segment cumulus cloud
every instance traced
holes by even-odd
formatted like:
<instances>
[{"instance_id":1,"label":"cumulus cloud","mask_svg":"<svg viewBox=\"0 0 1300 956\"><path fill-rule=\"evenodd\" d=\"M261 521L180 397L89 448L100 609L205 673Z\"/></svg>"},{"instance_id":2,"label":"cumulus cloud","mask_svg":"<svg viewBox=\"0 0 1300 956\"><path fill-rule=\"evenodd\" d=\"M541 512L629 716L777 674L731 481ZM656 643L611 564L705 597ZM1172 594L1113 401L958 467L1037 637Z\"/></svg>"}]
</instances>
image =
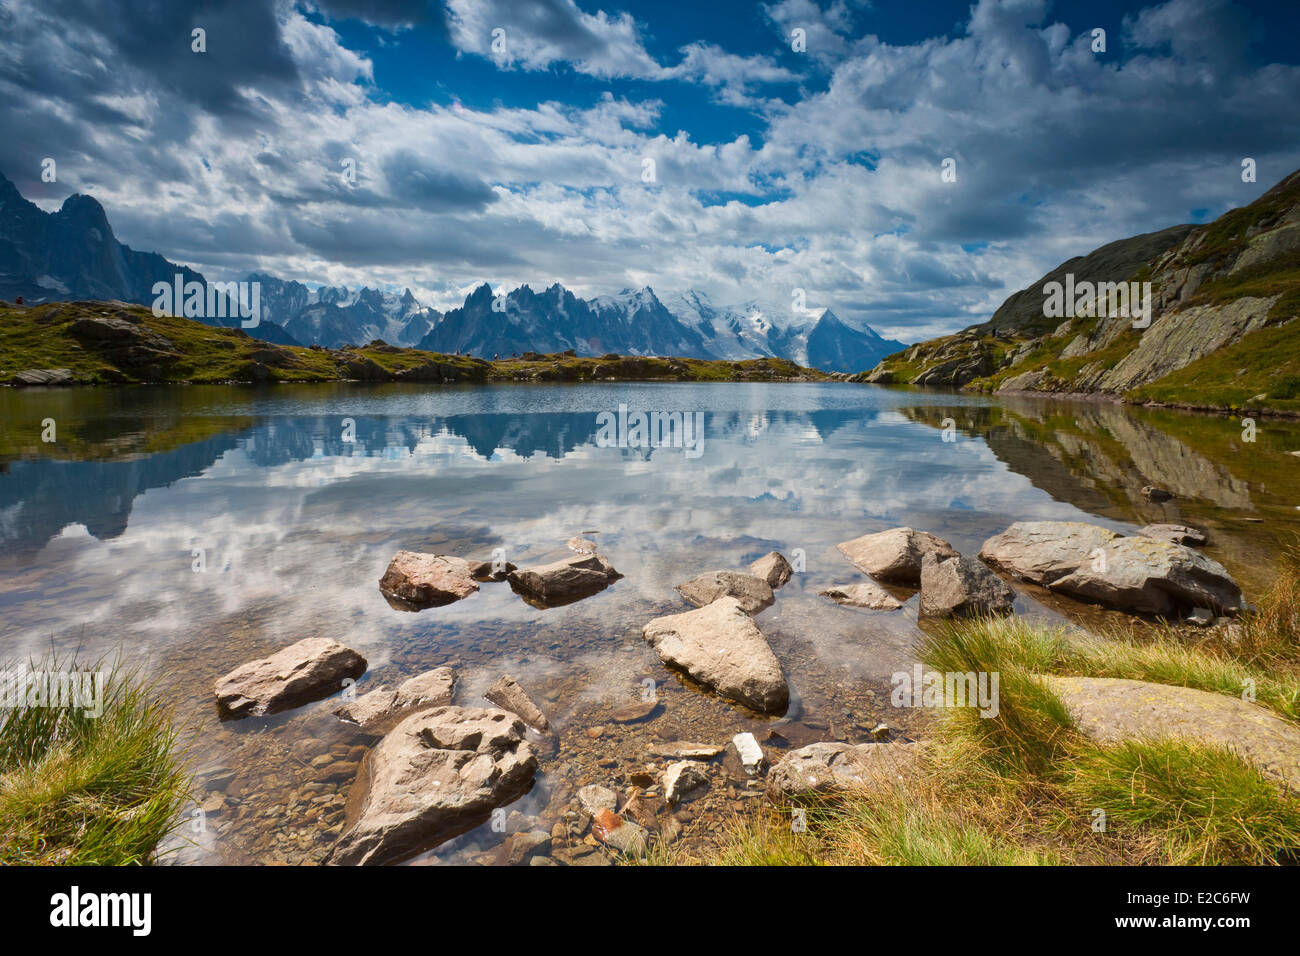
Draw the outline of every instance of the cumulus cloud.
<instances>
[{"instance_id":1,"label":"cumulus cloud","mask_svg":"<svg viewBox=\"0 0 1300 956\"><path fill-rule=\"evenodd\" d=\"M663 292L696 286L718 301L788 297L795 286L840 315L909 341L983 320L1008 295L1064 260L1116 239L1246 203L1300 163L1300 132L1284 122L1300 93L1300 69L1249 61L1241 11L1225 0L1173 0L1137 11L1124 21L1105 56L1092 53L1088 33L1054 21L1041 0L982 0L961 32L914 43L892 44L867 31L875 11L846 3L785 0L761 11L774 35L772 48L731 50L699 40L658 61L648 52L646 27L624 12L580 9L572 0L383 5L371 14L345 3L221 0L192 11L145 16L140 0L81 7L70 0L6 0L0 7L0 169L50 209L74 189L97 195L122 239L226 278L256 269L304 281L408 287L441 308L454 305L473 284L562 283L588 296L646 283ZM562 79L531 103L401 102L378 87L371 55L344 42L338 22L356 18L391 32L442 21L460 54L493 62L492 29L506 29L501 81L525 85L542 70ZM749 117L748 130L720 135L665 103L686 97ZM790 54L788 31L803 23L811 56ZM41 184L38 164L45 155L59 158L59 183ZM190 29L207 24L208 54L190 53ZM1240 183L1243 156L1259 162L1259 184ZM938 173L943 158L955 159L958 181L945 184ZM563 76L584 76L565 97Z\"/></svg>"}]
</instances>

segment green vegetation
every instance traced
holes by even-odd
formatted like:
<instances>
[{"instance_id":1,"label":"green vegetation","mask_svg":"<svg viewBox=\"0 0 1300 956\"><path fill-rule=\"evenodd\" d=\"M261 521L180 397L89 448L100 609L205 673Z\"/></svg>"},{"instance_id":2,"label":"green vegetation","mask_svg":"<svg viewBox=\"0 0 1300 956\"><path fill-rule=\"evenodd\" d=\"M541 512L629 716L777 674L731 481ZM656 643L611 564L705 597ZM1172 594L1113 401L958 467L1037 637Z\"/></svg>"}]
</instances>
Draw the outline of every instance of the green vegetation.
<instances>
[{"instance_id":1,"label":"green vegetation","mask_svg":"<svg viewBox=\"0 0 1300 956\"><path fill-rule=\"evenodd\" d=\"M647 380L720 381L826 380L827 375L777 358L737 362L619 356L580 358L570 352L490 361L392 346L377 341L364 346L332 350L319 347L278 346L249 336L241 329L226 329L179 317L156 317L146 307L111 303L78 302L25 306L0 304L0 384L15 382L21 373L33 370L68 370L71 384L181 384L323 382L346 380L432 382Z\"/></svg>"},{"instance_id":2,"label":"green vegetation","mask_svg":"<svg viewBox=\"0 0 1300 956\"><path fill-rule=\"evenodd\" d=\"M179 812L189 796L189 777L180 758L181 747L171 708L158 702L153 687L114 667L104 680L102 712L97 718L87 709L71 707L23 707L5 710L0 728L0 864L124 865L150 863L160 841L176 826ZM32 665L29 671L65 670L52 660L44 665Z\"/></svg>"},{"instance_id":3,"label":"green vegetation","mask_svg":"<svg viewBox=\"0 0 1300 956\"><path fill-rule=\"evenodd\" d=\"M1126 400L1138 403L1154 402L1188 407L1237 409L1262 407L1294 413L1300 412L1300 322L1293 320L1284 324L1258 329L1232 344L1144 386L1140 386L1125 395Z\"/></svg>"},{"instance_id":4,"label":"green vegetation","mask_svg":"<svg viewBox=\"0 0 1300 956\"><path fill-rule=\"evenodd\" d=\"M807 832L792 833L788 808L775 808L747 821L732 821L722 850L706 861L664 855L655 862L761 865L853 864L1273 864L1293 861L1300 850L1300 802L1231 750L1182 738L1143 738L1101 746L1079 733L1067 708L1040 675L1049 674L1126 677L1238 694L1243 675L1258 681L1260 703L1295 721L1300 700L1300 564L1292 557L1258 610L1195 641L1173 627L1118 632L1090 639L1008 618L949 623L924 641L920 657L932 671L999 672L999 713L988 719L965 707L942 711L914 771L806 805ZM1093 829L1098 810L1104 811L1105 829Z\"/></svg>"}]
</instances>

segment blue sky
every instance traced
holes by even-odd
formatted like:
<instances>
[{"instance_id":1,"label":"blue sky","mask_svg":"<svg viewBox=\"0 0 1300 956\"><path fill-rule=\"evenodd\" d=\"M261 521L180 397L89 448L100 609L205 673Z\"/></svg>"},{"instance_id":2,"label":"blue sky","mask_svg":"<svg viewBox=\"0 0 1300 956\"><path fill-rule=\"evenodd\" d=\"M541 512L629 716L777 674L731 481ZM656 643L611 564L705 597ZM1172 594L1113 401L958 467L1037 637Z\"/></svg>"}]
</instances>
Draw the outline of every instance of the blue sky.
<instances>
[{"instance_id":1,"label":"blue sky","mask_svg":"<svg viewBox=\"0 0 1300 956\"><path fill-rule=\"evenodd\" d=\"M690 3L588 0L215 0L157 5L144 0L0 0L0 169L47 209L79 190L102 200L121 239L228 279L257 269L304 282L410 288L426 302L447 308L478 283L565 285L586 296L649 284L661 293L699 288L719 303L788 300L794 287L846 319L910 341L984 320L1005 297L1065 259L1120 237L1211 217L1253 199L1300 164L1300 17L1293 3L1170 0L1164 3L932 2L813 0ZM40 181L41 160L57 159L58 182ZM1257 161L1257 183L1241 182L1243 158ZM206 52L191 50L193 28L206 30ZM941 181L943 159L956 160L956 182ZM1092 51L1092 29L1106 30L1106 52ZM792 49L793 30L804 30L806 50Z\"/></svg>"}]
</instances>

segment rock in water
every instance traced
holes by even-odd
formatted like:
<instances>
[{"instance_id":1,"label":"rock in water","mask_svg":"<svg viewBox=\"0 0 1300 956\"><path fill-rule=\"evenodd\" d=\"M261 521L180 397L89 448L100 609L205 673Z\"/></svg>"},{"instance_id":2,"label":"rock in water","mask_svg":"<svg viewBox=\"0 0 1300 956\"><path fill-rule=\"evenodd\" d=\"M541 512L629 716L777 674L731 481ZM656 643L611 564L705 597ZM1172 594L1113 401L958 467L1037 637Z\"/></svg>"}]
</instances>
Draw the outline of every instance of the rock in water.
<instances>
[{"instance_id":1,"label":"rock in water","mask_svg":"<svg viewBox=\"0 0 1300 956\"><path fill-rule=\"evenodd\" d=\"M580 554L595 554L597 551L597 545L589 539L579 536L574 536L567 540L566 545L569 549Z\"/></svg>"},{"instance_id":2,"label":"rock in water","mask_svg":"<svg viewBox=\"0 0 1300 956\"><path fill-rule=\"evenodd\" d=\"M606 809L601 809L595 815L592 825L592 832L598 840L627 857L638 858L645 855L648 841L645 829L638 824L628 820Z\"/></svg>"},{"instance_id":3,"label":"rock in water","mask_svg":"<svg viewBox=\"0 0 1300 956\"><path fill-rule=\"evenodd\" d=\"M417 708L448 705L452 702L456 677L451 667L439 667L406 680L395 689L382 686L334 710L335 715L371 733L383 733L402 718Z\"/></svg>"},{"instance_id":4,"label":"rock in water","mask_svg":"<svg viewBox=\"0 0 1300 956\"><path fill-rule=\"evenodd\" d=\"M534 750L524 738L523 723L502 710L446 706L418 712L404 719L380 741L370 756L368 779L359 779L354 786L366 788L358 817L343 833L324 862L341 865L398 863L475 827L488 818L492 810L522 795L530 788L538 763Z\"/></svg>"},{"instance_id":5,"label":"rock in water","mask_svg":"<svg viewBox=\"0 0 1300 956\"><path fill-rule=\"evenodd\" d=\"M1157 523L1145 526L1135 533L1141 536L1189 546L1202 546L1206 544L1208 539L1204 532L1186 525Z\"/></svg>"},{"instance_id":6,"label":"rock in water","mask_svg":"<svg viewBox=\"0 0 1300 956\"><path fill-rule=\"evenodd\" d=\"M863 536L838 544L837 548L860 570L881 581L906 585L919 586L922 561L925 554L934 553L943 557L955 557L958 553L949 543L927 532L920 532L908 527L902 527Z\"/></svg>"},{"instance_id":7,"label":"rock in water","mask_svg":"<svg viewBox=\"0 0 1300 956\"><path fill-rule=\"evenodd\" d=\"M577 793L578 802L585 812L592 816L603 810L616 811L618 806L618 795L613 790L600 785L592 784L580 788Z\"/></svg>"},{"instance_id":8,"label":"rock in water","mask_svg":"<svg viewBox=\"0 0 1300 956\"><path fill-rule=\"evenodd\" d=\"M215 682L215 695L223 717L261 716L274 713L327 696L341 690L344 679L360 677L368 664L360 654L335 641L325 638L307 638L277 652L269 657L245 663Z\"/></svg>"},{"instance_id":9,"label":"rock in water","mask_svg":"<svg viewBox=\"0 0 1300 956\"><path fill-rule=\"evenodd\" d=\"M762 749L754 735L749 732L741 732L732 737L732 743L736 750L745 771L751 775L755 775L762 771L766 765L766 758Z\"/></svg>"},{"instance_id":10,"label":"rock in water","mask_svg":"<svg viewBox=\"0 0 1300 956\"><path fill-rule=\"evenodd\" d=\"M827 597L839 604L846 606L867 608L877 610L896 610L904 605L874 582L862 582L851 585L829 588L819 592L820 596Z\"/></svg>"},{"instance_id":11,"label":"rock in water","mask_svg":"<svg viewBox=\"0 0 1300 956\"><path fill-rule=\"evenodd\" d=\"M549 721L541 710L531 699L514 678L508 675L502 675L483 696L491 702L521 718L527 725L543 733L548 733L550 729Z\"/></svg>"},{"instance_id":12,"label":"rock in water","mask_svg":"<svg viewBox=\"0 0 1300 956\"><path fill-rule=\"evenodd\" d=\"M709 786L708 778L699 765L688 760L683 760L671 764L665 771L662 778L664 797L668 804L677 804Z\"/></svg>"},{"instance_id":13,"label":"rock in water","mask_svg":"<svg viewBox=\"0 0 1300 956\"><path fill-rule=\"evenodd\" d=\"M941 559L932 553L925 555L922 567L919 607L922 615L941 617L961 617L1011 613L1015 597L1014 591L1000 578L977 559L963 556Z\"/></svg>"},{"instance_id":14,"label":"rock in water","mask_svg":"<svg viewBox=\"0 0 1300 956\"><path fill-rule=\"evenodd\" d=\"M725 698L744 704L763 713L781 713L788 707L789 691L781 667L761 631L735 598L724 596L699 609L655 619L643 627L643 635L667 665L683 670L695 680L711 688Z\"/></svg>"},{"instance_id":15,"label":"rock in water","mask_svg":"<svg viewBox=\"0 0 1300 956\"><path fill-rule=\"evenodd\" d=\"M478 590L478 585L474 580L474 567L466 560L456 557L407 551L397 551L379 583L380 589L387 597L417 607L442 606L461 599Z\"/></svg>"},{"instance_id":16,"label":"rock in water","mask_svg":"<svg viewBox=\"0 0 1300 956\"><path fill-rule=\"evenodd\" d=\"M984 561L1021 579L1045 586L1073 572L1097 551L1120 536L1113 531L1083 522L1032 521L1014 523L1005 531L985 541L979 555Z\"/></svg>"},{"instance_id":17,"label":"rock in water","mask_svg":"<svg viewBox=\"0 0 1300 956\"><path fill-rule=\"evenodd\" d=\"M774 596L771 588L764 579L748 574L722 570L703 573L675 588L689 603L701 608L724 596L729 596L737 600L748 614L753 615L773 604Z\"/></svg>"},{"instance_id":18,"label":"rock in water","mask_svg":"<svg viewBox=\"0 0 1300 956\"><path fill-rule=\"evenodd\" d=\"M518 592L532 603L545 607L559 606L593 595L623 576L607 561L597 554L579 555L549 564L513 571L507 579Z\"/></svg>"},{"instance_id":19,"label":"rock in water","mask_svg":"<svg viewBox=\"0 0 1300 956\"><path fill-rule=\"evenodd\" d=\"M1244 604L1241 591L1226 569L1217 562L1186 546L1144 537L1113 539L1092 558L1070 574L1051 583L1051 589L1076 597L1095 601L1110 607L1144 614L1173 615L1192 608L1210 608L1226 615L1236 614Z\"/></svg>"},{"instance_id":20,"label":"rock in water","mask_svg":"<svg viewBox=\"0 0 1300 956\"><path fill-rule=\"evenodd\" d=\"M1157 502L1162 502L1170 500L1175 497L1173 493L1155 486L1148 485L1141 488L1141 493L1150 500Z\"/></svg>"},{"instance_id":21,"label":"rock in water","mask_svg":"<svg viewBox=\"0 0 1300 956\"><path fill-rule=\"evenodd\" d=\"M1115 678L1045 676L1044 680L1070 711L1081 733L1105 745L1128 739L1158 736L1177 736L1231 749L1255 764L1266 775L1295 791L1300 790L1300 727L1257 704L1234 697L1191 688Z\"/></svg>"},{"instance_id":22,"label":"rock in water","mask_svg":"<svg viewBox=\"0 0 1300 956\"><path fill-rule=\"evenodd\" d=\"M774 803L842 790L875 785L899 779L915 765L919 750L916 745L899 743L874 743L854 745L837 742L824 742L811 744L788 753L775 765L767 778L767 794Z\"/></svg>"},{"instance_id":23,"label":"rock in water","mask_svg":"<svg viewBox=\"0 0 1300 956\"><path fill-rule=\"evenodd\" d=\"M753 562L749 567L749 573L764 580L772 590L780 589L789 580L793 573L793 569L784 556L778 551L771 551L766 555Z\"/></svg>"}]
</instances>

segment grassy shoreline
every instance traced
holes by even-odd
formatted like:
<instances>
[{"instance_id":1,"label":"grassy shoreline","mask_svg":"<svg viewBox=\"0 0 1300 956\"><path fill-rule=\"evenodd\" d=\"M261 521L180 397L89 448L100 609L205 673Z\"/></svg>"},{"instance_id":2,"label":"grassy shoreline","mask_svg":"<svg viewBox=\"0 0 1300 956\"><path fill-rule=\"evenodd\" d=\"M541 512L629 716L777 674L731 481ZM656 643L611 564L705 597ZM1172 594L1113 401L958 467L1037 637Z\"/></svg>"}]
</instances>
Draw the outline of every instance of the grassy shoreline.
<instances>
[{"instance_id":1,"label":"grassy shoreline","mask_svg":"<svg viewBox=\"0 0 1300 956\"><path fill-rule=\"evenodd\" d=\"M276 345L251 337L241 329L211 326L192 319L154 315L146 307L115 302L59 302L30 306L0 303L0 385L119 386L145 384L258 384L348 382L480 383L511 382L667 381L826 381L833 376L783 359L765 358L736 361L629 356L580 357L571 352L544 354L526 352L518 357L491 360L391 346L381 341L336 349ZM32 372L56 373L52 382L27 381Z\"/></svg>"},{"instance_id":2,"label":"grassy shoreline","mask_svg":"<svg viewBox=\"0 0 1300 956\"><path fill-rule=\"evenodd\" d=\"M679 850L658 849L648 862L663 864L764 865L1268 865L1300 862L1300 798L1229 747L1181 736L1135 737L1102 744L1082 734L1048 675L1122 677L1237 696L1245 677L1256 682L1258 705L1300 726L1300 565L1293 554L1259 607L1232 624L1195 634L1169 626L1118 630L1087 637L1014 619L985 619L949 624L922 642L920 659L932 671L993 671L1001 674L999 714L988 720L963 707L940 711L910 770L828 798L805 801L806 831L793 832L790 805L768 807L755 817L729 820L725 845L710 859L692 859Z\"/></svg>"}]
</instances>

